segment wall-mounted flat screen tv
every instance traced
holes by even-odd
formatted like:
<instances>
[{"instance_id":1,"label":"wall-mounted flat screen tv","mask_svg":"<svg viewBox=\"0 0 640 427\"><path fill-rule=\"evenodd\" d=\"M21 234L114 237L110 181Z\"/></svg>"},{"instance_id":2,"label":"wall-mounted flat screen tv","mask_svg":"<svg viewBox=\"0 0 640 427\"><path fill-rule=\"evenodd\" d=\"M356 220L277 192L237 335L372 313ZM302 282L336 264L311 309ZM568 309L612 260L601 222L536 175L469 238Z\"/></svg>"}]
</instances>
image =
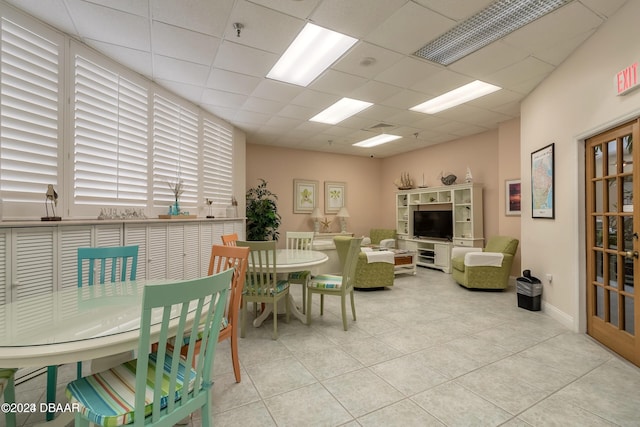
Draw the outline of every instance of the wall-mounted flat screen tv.
<instances>
[{"instance_id":1,"label":"wall-mounted flat screen tv","mask_svg":"<svg viewBox=\"0 0 640 427\"><path fill-rule=\"evenodd\" d=\"M420 211L414 211L413 233L416 238L430 238L451 240L453 235L453 215L451 210L440 210L436 211L432 210L424 210Z\"/></svg>"}]
</instances>

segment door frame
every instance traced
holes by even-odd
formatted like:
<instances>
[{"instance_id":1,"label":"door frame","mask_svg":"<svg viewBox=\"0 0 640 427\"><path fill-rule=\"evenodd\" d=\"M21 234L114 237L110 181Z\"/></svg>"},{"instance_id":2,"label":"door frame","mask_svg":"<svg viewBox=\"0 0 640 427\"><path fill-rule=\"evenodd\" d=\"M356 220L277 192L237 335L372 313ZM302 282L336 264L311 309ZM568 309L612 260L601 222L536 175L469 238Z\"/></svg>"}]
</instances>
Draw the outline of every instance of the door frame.
<instances>
[{"instance_id":1,"label":"door frame","mask_svg":"<svg viewBox=\"0 0 640 427\"><path fill-rule=\"evenodd\" d=\"M567 314L558 312L556 317L553 313L549 314L573 330L581 333L591 338L587 333L586 267L587 269L586 218L586 140L591 137L595 136L634 120L640 118L640 108L633 111L617 117L577 134L573 138L573 149L571 153L574 157L577 167L575 177L576 181L574 205L577 211L576 220L577 251L576 258L576 272L577 282L574 289L577 296L572 318L567 320Z\"/></svg>"}]
</instances>

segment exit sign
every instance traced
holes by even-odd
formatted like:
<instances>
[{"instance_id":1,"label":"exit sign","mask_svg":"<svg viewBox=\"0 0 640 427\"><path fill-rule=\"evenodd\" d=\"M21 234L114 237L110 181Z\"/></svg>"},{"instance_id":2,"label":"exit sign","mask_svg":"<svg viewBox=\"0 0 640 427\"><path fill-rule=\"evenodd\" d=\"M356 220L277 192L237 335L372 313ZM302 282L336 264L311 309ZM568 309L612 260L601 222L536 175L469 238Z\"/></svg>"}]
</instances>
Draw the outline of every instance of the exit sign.
<instances>
[{"instance_id":1,"label":"exit sign","mask_svg":"<svg viewBox=\"0 0 640 427\"><path fill-rule=\"evenodd\" d=\"M629 92L637 88L639 84L638 79L638 62L636 62L631 65L620 71L616 74L615 81L617 91L617 95L624 95Z\"/></svg>"}]
</instances>

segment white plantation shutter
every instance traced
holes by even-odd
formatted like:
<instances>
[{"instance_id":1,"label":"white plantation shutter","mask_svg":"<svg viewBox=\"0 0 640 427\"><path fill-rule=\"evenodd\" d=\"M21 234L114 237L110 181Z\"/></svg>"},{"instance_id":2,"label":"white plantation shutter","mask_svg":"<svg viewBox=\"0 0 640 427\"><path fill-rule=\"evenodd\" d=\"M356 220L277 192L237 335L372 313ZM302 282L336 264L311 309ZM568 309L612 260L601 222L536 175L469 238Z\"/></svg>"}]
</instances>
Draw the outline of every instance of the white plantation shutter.
<instances>
[{"instance_id":1,"label":"white plantation shutter","mask_svg":"<svg viewBox=\"0 0 640 427\"><path fill-rule=\"evenodd\" d=\"M205 197L213 200L213 207L225 207L230 205L233 194L233 132L231 128L222 125L210 119L203 118L203 161L202 190Z\"/></svg>"},{"instance_id":2,"label":"white plantation shutter","mask_svg":"<svg viewBox=\"0 0 640 427\"><path fill-rule=\"evenodd\" d=\"M74 96L73 103L74 125L74 203L80 205L107 203L111 205L146 206L148 197L147 190L147 178L148 102L147 89L128 80L116 72L107 69L80 55L74 55Z\"/></svg>"},{"instance_id":3,"label":"white plantation shutter","mask_svg":"<svg viewBox=\"0 0 640 427\"><path fill-rule=\"evenodd\" d=\"M153 199L156 206L167 206L174 201L174 196L168 185L169 181L174 184L178 178L183 182L184 191L180 197L180 205L197 207L198 181L198 114L166 98L156 94L154 98L153 124Z\"/></svg>"},{"instance_id":4,"label":"white plantation shutter","mask_svg":"<svg viewBox=\"0 0 640 427\"><path fill-rule=\"evenodd\" d=\"M43 36L16 23L3 16L0 23L0 188L4 202L43 202L47 184L52 184L57 187L60 165L58 160L63 106L61 100L62 83L60 63L62 37L42 28Z\"/></svg>"}]
</instances>

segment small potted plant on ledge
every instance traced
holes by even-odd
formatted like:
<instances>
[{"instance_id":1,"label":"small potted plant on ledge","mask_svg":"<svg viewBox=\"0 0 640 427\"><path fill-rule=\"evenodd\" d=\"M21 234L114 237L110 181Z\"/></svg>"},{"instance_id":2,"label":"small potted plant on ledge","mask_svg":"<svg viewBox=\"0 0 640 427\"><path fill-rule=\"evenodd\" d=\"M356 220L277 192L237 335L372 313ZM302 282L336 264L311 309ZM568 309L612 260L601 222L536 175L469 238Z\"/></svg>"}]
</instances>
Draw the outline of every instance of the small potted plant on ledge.
<instances>
[{"instance_id":1,"label":"small potted plant on ledge","mask_svg":"<svg viewBox=\"0 0 640 427\"><path fill-rule=\"evenodd\" d=\"M172 192L173 192L175 201L173 205L169 208L169 215L180 215L181 211L180 212L179 197L183 193L184 189L184 184L182 179L178 179L174 182L168 182L168 185Z\"/></svg>"},{"instance_id":2,"label":"small potted plant on ledge","mask_svg":"<svg viewBox=\"0 0 640 427\"><path fill-rule=\"evenodd\" d=\"M261 183L257 186L248 190L246 194L247 239L251 241L278 240L279 235L278 228L281 223L281 217L277 211L277 196L267 188L267 183L264 179L260 179Z\"/></svg>"}]
</instances>

